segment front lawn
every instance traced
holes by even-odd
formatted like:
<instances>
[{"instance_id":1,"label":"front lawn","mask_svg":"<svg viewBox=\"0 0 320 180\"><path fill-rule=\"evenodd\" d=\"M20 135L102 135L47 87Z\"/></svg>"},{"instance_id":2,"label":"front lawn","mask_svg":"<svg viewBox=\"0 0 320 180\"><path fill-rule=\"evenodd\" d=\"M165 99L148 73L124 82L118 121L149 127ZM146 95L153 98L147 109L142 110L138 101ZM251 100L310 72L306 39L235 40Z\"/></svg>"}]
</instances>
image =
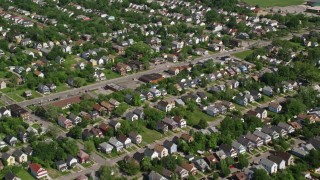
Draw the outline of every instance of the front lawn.
<instances>
[{"instance_id":1,"label":"front lawn","mask_svg":"<svg viewBox=\"0 0 320 180\"><path fill-rule=\"evenodd\" d=\"M245 51L233 54L234 56L241 59L245 59L245 58L253 53L253 50L248 50L246 51Z\"/></svg>"},{"instance_id":2,"label":"front lawn","mask_svg":"<svg viewBox=\"0 0 320 180\"><path fill-rule=\"evenodd\" d=\"M257 5L260 7L268 7L279 6L283 7L293 5L300 5L304 3L306 1L304 0L243 0L243 2L245 2L249 4L254 6Z\"/></svg>"},{"instance_id":3,"label":"front lawn","mask_svg":"<svg viewBox=\"0 0 320 180\"><path fill-rule=\"evenodd\" d=\"M148 144L149 144L155 141L155 140L162 139L160 138L164 137L164 135L157 131L148 129L146 127L142 127L142 131L140 133L142 137L142 140L146 142Z\"/></svg>"},{"instance_id":4,"label":"front lawn","mask_svg":"<svg viewBox=\"0 0 320 180\"><path fill-rule=\"evenodd\" d=\"M55 91L58 92L66 91L66 90L70 89L66 84L62 84L57 86Z\"/></svg>"},{"instance_id":5,"label":"front lawn","mask_svg":"<svg viewBox=\"0 0 320 180\"><path fill-rule=\"evenodd\" d=\"M191 126L197 125L199 123L200 119L203 119L207 121L212 121L216 119L216 118L206 114L207 113L202 112L200 108L199 110L198 106L193 112L189 112L188 110L187 115L187 124Z\"/></svg>"},{"instance_id":6,"label":"front lawn","mask_svg":"<svg viewBox=\"0 0 320 180\"><path fill-rule=\"evenodd\" d=\"M35 180L35 178L28 172L24 169L22 169L17 173L16 174L17 176L23 180Z\"/></svg>"},{"instance_id":7,"label":"front lawn","mask_svg":"<svg viewBox=\"0 0 320 180\"><path fill-rule=\"evenodd\" d=\"M103 71L105 73L106 79L112 79L120 77L121 75L111 70L107 69Z\"/></svg>"}]
</instances>

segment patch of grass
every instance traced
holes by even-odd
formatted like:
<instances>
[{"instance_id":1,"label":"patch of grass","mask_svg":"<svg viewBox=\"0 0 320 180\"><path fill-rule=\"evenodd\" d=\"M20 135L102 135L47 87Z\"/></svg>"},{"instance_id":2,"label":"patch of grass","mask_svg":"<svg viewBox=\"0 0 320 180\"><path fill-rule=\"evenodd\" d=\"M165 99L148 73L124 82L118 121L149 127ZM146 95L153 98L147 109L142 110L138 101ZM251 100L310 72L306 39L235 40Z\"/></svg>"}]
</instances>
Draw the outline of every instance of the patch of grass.
<instances>
[{"instance_id":1,"label":"patch of grass","mask_svg":"<svg viewBox=\"0 0 320 180\"><path fill-rule=\"evenodd\" d=\"M243 0L243 2L245 2L249 4L254 6L257 5L261 7L266 7L281 6L281 7L293 5L300 5L304 3L306 1L302 0Z\"/></svg>"},{"instance_id":2,"label":"patch of grass","mask_svg":"<svg viewBox=\"0 0 320 180\"><path fill-rule=\"evenodd\" d=\"M20 178L24 180L35 180L35 178L28 172L24 169L22 169L17 173L15 174Z\"/></svg>"},{"instance_id":3,"label":"patch of grass","mask_svg":"<svg viewBox=\"0 0 320 180\"><path fill-rule=\"evenodd\" d=\"M233 104L235 105L235 109L241 112L245 110L247 108L245 107L237 104Z\"/></svg>"},{"instance_id":4,"label":"patch of grass","mask_svg":"<svg viewBox=\"0 0 320 180\"><path fill-rule=\"evenodd\" d=\"M58 170L50 168L47 168L48 173L51 178L53 179L57 179L58 177L62 176L61 172L58 171Z\"/></svg>"},{"instance_id":5,"label":"patch of grass","mask_svg":"<svg viewBox=\"0 0 320 180\"><path fill-rule=\"evenodd\" d=\"M40 125L36 123L32 124L32 127L36 129L39 129L40 127Z\"/></svg>"},{"instance_id":6,"label":"patch of grass","mask_svg":"<svg viewBox=\"0 0 320 180\"><path fill-rule=\"evenodd\" d=\"M90 167L95 163L91 161L90 161L89 162L81 164L82 166L86 168Z\"/></svg>"},{"instance_id":7,"label":"patch of grass","mask_svg":"<svg viewBox=\"0 0 320 180\"><path fill-rule=\"evenodd\" d=\"M142 140L146 142L148 144L149 144L155 141L155 140L162 139L160 138L164 137L164 135L157 131L148 129L145 127L143 127L141 132L140 133L142 137Z\"/></svg>"},{"instance_id":8,"label":"patch of grass","mask_svg":"<svg viewBox=\"0 0 320 180\"><path fill-rule=\"evenodd\" d=\"M18 102L24 101L25 99L17 94L12 92L13 93L7 93L6 95L8 96L15 101Z\"/></svg>"},{"instance_id":9,"label":"patch of grass","mask_svg":"<svg viewBox=\"0 0 320 180\"><path fill-rule=\"evenodd\" d=\"M260 149L264 152L268 150L269 149L264 146L261 146Z\"/></svg>"},{"instance_id":10,"label":"patch of grass","mask_svg":"<svg viewBox=\"0 0 320 180\"><path fill-rule=\"evenodd\" d=\"M248 50L246 51L245 51L233 54L234 56L241 59L245 59L245 58L253 53L253 50Z\"/></svg>"},{"instance_id":11,"label":"patch of grass","mask_svg":"<svg viewBox=\"0 0 320 180\"><path fill-rule=\"evenodd\" d=\"M55 91L58 92L66 91L66 90L70 89L66 84L62 84L58 86L57 86Z\"/></svg>"},{"instance_id":12,"label":"patch of grass","mask_svg":"<svg viewBox=\"0 0 320 180\"><path fill-rule=\"evenodd\" d=\"M0 107L5 106L5 101L4 103L1 99L0 101L0 106L2 106Z\"/></svg>"},{"instance_id":13,"label":"patch of grass","mask_svg":"<svg viewBox=\"0 0 320 180\"><path fill-rule=\"evenodd\" d=\"M107 69L103 71L105 73L106 79L112 79L120 77L121 75L109 69Z\"/></svg>"},{"instance_id":14,"label":"patch of grass","mask_svg":"<svg viewBox=\"0 0 320 180\"><path fill-rule=\"evenodd\" d=\"M207 121L214 121L216 118L209 115L203 112L198 107L192 112L188 112L187 115L187 124L191 126L197 125L199 123L200 119L203 119Z\"/></svg>"}]
</instances>

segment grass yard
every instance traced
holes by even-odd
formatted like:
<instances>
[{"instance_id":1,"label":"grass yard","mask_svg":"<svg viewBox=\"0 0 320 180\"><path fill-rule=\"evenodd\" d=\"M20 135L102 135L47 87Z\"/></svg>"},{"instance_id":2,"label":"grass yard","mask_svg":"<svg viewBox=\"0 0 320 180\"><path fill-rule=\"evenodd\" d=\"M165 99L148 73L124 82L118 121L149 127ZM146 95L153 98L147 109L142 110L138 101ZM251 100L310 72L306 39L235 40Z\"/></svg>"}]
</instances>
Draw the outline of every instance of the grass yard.
<instances>
[{"instance_id":1,"label":"grass yard","mask_svg":"<svg viewBox=\"0 0 320 180\"><path fill-rule=\"evenodd\" d=\"M199 123L200 119L203 119L207 121L211 121L215 120L215 117L213 117L209 115L208 115L203 112L197 107L193 112L187 112L187 124L191 126L197 125Z\"/></svg>"},{"instance_id":2,"label":"grass yard","mask_svg":"<svg viewBox=\"0 0 320 180\"><path fill-rule=\"evenodd\" d=\"M233 54L235 57L242 59L244 59L248 56L253 53L253 50L248 50L246 51L245 51Z\"/></svg>"},{"instance_id":3,"label":"grass yard","mask_svg":"<svg viewBox=\"0 0 320 180\"><path fill-rule=\"evenodd\" d=\"M107 69L103 71L105 73L106 79L112 79L120 77L121 75L109 69Z\"/></svg>"},{"instance_id":4,"label":"grass yard","mask_svg":"<svg viewBox=\"0 0 320 180\"><path fill-rule=\"evenodd\" d=\"M66 84L62 84L58 86L57 86L55 91L58 92L60 92L70 89Z\"/></svg>"},{"instance_id":5,"label":"grass yard","mask_svg":"<svg viewBox=\"0 0 320 180\"><path fill-rule=\"evenodd\" d=\"M6 93L6 95L10 97L12 99L17 102L20 102L26 100L24 98L15 93L11 92L12 93Z\"/></svg>"},{"instance_id":6,"label":"grass yard","mask_svg":"<svg viewBox=\"0 0 320 180\"><path fill-rule=\"evenodd\" d=\"M16 174L17 176L23 180L35 180L35 178L28 172L24 169L22 169L17 173Z\"/></svg>"},{"instance_id":7,"label":"grass yard","mask_svg":"<svg viewBox=\"0 0 320 180\"><path fill-rule=\"evenodd\" d=\"M0 106L2 106L0 107L5 106L5 101L4 103L1 99L0 101Z\"/></svg>"},{"instance_id":8,"label":"grass yard","mask_svg":"<svg viewBox=\"0 0 320 180\"><path fill-rule=\"evenodd\" d=\"M254 6L257 5L261 7L267 7L280 6L285 7L283 6L298 5L302 4L306 1L302 0L243 0L243 2L245 2L249 4Z\"/></svg>"},{"instance_id":9,"label":"grass yard","mask_svg":"<svg viewBox=\"0 0 320 180\"><path fill-rule=\"evenodd\" d=\"M164 137L164 135L157 131L148 129L145 127L143 127L141 132L140 133L142 137L142 140L146 142L148 144L149 144L155 141L155 140L162 139L160 138Z\"/></svg>"},{"instance_id":10,"label":"grass yard","mask_svg":"<svg viewBox=\"0 0 320 180\"><path fill-rule=\"evenodd\" d=\"M58 170L50 168L47 168L48 173L51 178L53 179L57 179L58 177L62 176L61 172L58 171Z\"/></svg>"}]
</instances>

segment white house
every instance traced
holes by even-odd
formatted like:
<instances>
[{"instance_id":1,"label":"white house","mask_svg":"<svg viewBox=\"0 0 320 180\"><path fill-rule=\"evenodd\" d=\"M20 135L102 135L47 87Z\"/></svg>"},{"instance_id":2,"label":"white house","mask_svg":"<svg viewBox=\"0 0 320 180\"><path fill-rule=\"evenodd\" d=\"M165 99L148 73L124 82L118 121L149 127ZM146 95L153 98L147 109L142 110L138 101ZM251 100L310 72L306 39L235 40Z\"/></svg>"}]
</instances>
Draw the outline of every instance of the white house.
<instances>
[{"instance_id":1,"label":"white house","mask_svg":"<svg viewBox=\"0 0 320 180\"><path fill-rule=\"evenodd\" d=\"M260 165L261 165L269 172L267 173L274 174L272 173L277 173L278 165L274 162L268 159L264 158L263 157L260 161Z\"/></svg>"}]
</instances>

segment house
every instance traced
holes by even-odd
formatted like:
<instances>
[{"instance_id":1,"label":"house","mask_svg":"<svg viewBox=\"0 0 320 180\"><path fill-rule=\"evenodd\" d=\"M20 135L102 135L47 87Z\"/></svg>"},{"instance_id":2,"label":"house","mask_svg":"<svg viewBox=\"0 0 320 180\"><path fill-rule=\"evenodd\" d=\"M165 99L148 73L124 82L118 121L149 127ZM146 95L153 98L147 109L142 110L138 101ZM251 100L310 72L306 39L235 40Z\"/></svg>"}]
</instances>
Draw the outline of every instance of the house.
<instances>
[{"instance_id":1,"label":"house","mask_svg":"<svg viewBox=\"0 0 320 180\"><path fill-rule=\"evenodd\" d=\"M271 136L273 140L276 139L280 138L279 137L279 133L276 131L266 126L262 128L261 131L262 132L269 135L270 136Z\"/></svg>"},{"instance_id":2,"label":"house","mask_svg":"<svg viewBox=\"0 0 320 180\"><path fill-rule=\"evenodd\" d=\"M1 80L0 83L0 89L5 89L7 84L6 83L4 80Z\"/></svg>"},{"instance_id":3,"label":"house","mask_svg":"<svg viewBox=\"0 0 320 180\"><path fill-rule=\"evenodd\" d=\"M89 180L88 176L86 175L81 175L77 176L75 180Z\"/></svg>"},{"instance_id":4,"label":"house","mask_svg":"<svg viewBox=\"0 0 320 180\"><path fill-rule=\"evenodd\" d=\"M15 137L11 135L7 135L4 139L5 142L9 145L13 147L16 145L18 139Z\"/></svg>"},{"instance_id":5,"label":"house","mask_svg":"<svg viewBox=\"0 0 320 180\"><path fill-rule=\"evenodd\" d=\"M268 109L273 112L276 113L280 113L282 109L282 107L279 103L275 102L270 102L268 106Z\"/></svg>"},{"instance_id":6,"label":"house","mask_svg":"<svg viewBox=\"0 0 320 180\"><path fill-rule=\"evenodd\" d=\"M185 142L190 143L195 140L193 138L191 135L184 133L180 136L180 139L184 140Z\"/></svg>"},{"instance_id":7,"label":"house","mask_svg":"<svg viewBox=\"0 0 320 180\"><path fill-rule=\"evenodd\" d=\"M131 67L123 63L117 63L116 67L116 71L121 75L126 75L126 73L131 71Z\"/></svg>"},{"instance_id":8,"label":"house","mask_svg":"<svg viewBox=\"0 0 320 180\"><path fill-rule=\"evenodd\" d=\"M188 171L180 166L176 166L175 171L176 174L182 179L184 179L188 177L189 175Z\"/></svg>"},{"instance_id":9,"label":"house","mask_svg":"<svg viewBox=\"0 0 320 180\"><path fill-rule=\"evenodd\" d=\"M166 178L160 174L154 171L151 171L148 176L148 180L169 180Z\"/></svg>"},{"instance_id":10,"label":"house","mask_svg":"<svg viewBox=\"0 0 320 180\"><path fill-rule=\"evenodd\" d=\"M197 159L199 160L195 160L194 163L198 170L203 172L211 170L210 166L208 165L204 159Z\"/></svg>"},{"instance_id":11,"label":"house","mask_svg":"<svg viewBox=\"0 0 320 180\"><path fill-rule=\"evenodd\" d=\"M189 163L183 162L181 165L182 168L188 171L189 174L194 176L195 175L198 173L198 169L195 167L194 163Z\"/></svg>"},{"instance_id":12,"label":"house","mask_svg":"<svg viewBox=\"0 0 320 180\"><path fill-rule=\"evenodd\" d=\"M155 88L152 88L148 91L151 92L154 97L160 97L161 95L161 91Z\"/></svg>"},{"instance_id":13,"label":"house","mask_svg":"<svg viewBox=\"0 0 320 180\"><path fill-rule=\"evenodd\" d=\"M309 151L308 151L301 147L295 147L291 149L291 153L296 156L300 158L303 158L309 154Z\"/></svg>"},{"instance_id":14,"label":"house","mask_svg":"<svg viewBox=\"0 0 320 180\"><path fill-rule=\"evenodd\" d=\"M258 130L256 130L253 132L253 136L254 135L261 138L262 141L263 139L263 143L267 145L268 144L270 143L272 139L271 136Z\"/></svg>"},{"instance_id":15,"label":"house","mask_svg":"<svg viewBox=\"0 0 320 180\"><path fill-rule=\"evenodd\" d=\"M280 122L277 126L284 129L290 134L294 132L295 130L292 126L286 123L282 122Z\"/></svg>"},{"instance_id":16,"label":"house","mask_svg":"<svg viewBox=\"0 0 320 180\"><path fill-rule=\"evenodd\" d=\"M22 163L27 162L28 158L28 157L25 153L18 149L16 150L11 154L15 157L15 161L19 163Z\"/></svg>"},{"instance_id":17,"label":"house","mask_svg":"<svg viewBox=\"0 0 320 180\"><path fill-rule=\"evenodd\" d=\"M124 146L123 143L122 143L114 137L111 137L109 140L109 144L113 146L116 150L118 152L122 151Z\"/></svg>"},{"instance_id":18,"label":"house","mask_svg":"<svg viewBox=\"0 0 320 180\"><path fill-rule=\"evenodd\" d=\"M226 107L227 107L227 110L230 111L234 110L235 108L234 104L232 102L226 101L221 101L221 104Z\"/></svg>"},{"instance_id":19,"label":"house","mask_svg":"<svg viewBox=\"0 0 320 180\"><path fill-rule=\"evenodd\" d=\"M97 103L93 105L93 111L97 111L98 113L98 115L103 115L103 113L107 111L105 108Z\"/></svg>"},{"instance_id":20,"label":"house","mask_svg":"<svg viewBox=\"0 0 320 180\"><path fill-rule=\"evenodd\" d=\"M223 151L225 155L233 158L237 156L237 152L236 151L232 146L226 144L222 144L219 146L219 150Z\"/></svg>"},{"instance_id":21,"label":"house","mask_svg":"<svg viewBox=\"0 0 320 180\"><path fill-rule=\"evenodd\" d=\"M162 100L157 103L157 108L165 112L169 112L175 107L175 103L170 101L164 101Z\"/></svg>"},{"instance_id":22,"label":"house","mask_svg":"<svg viewBox=\"0 0 320 180\"><path fill-rule=\"evenodd\" d=\"M100 104L101 106L105 108L108 113L110 113L114 108L114 106L110 103L106 101L102 101Z\"/></svg>"},{"instance_id":23,"label":"house","mask_svg":"<svg viewBox=\"0 0 320 180\"><path fill-rule=\"evenodd\" d=\"M144 110L139 108L137 108L132 112L138 116L138 119L144 119Z\"/></svg>"},{"instance_id":24,"label":"house","mask_svg":"<svg viewBox=\"0 0 320 180\"><path fill-rule=\"evenodd\" d=\"M126 119L130 121L134 121L139 119L138 115L137 115L132 112L128 112L125 117L126 117Z\"/></svg>"},{"instance_id":25,"label":"house","mask_svg":"<svg viewBox=\"0 0 320 180\"><path fill-rule=\"evenodd\" d=\"M28 98L32 97L32 91L30 90L26 91L25 90L24 95L27 99Z\"/></svg>"},{"instance_id":26,"label":"house","mask_svg":"<svg viewBox=\"0 0 320 180\"><path fill-rule=\"evenodd\" d=\"M163 146L164 145L156 144L154 147L154 151L158 153L158 156L160 159L169 155L168 153L168 149Z\"/></svg>"},{"instance_id":27,"label":"house","mask_svg":"<svg viewBox=\"0 0 320 180\"><path fill-rule=\"evenodd\" d=\"M175 105L178 106L185 106L185 104L182 99L175 99L174 102L175 100Z\"/></svg>"},{"instance_id":28,"label":"house","mask_svg":"<svg viewBox=\"0 0 320 180\"><path fill-rule=\"evenodd\" d=\"M162 120L163 123L167 125L169 129L173 131L176 130L177 130L178 126L178 123L177 123L171 118L166 117L166 118Z\"/></svg>"},{"instance_id":29,"label":"house","mask_svg":"<svg viewBox=\"0 0 320 180\"><path fill-rule=\"evenodd\" d=\"M103 135L102 131L98 128L92 127L94 128L91 128L90 132L92 136L92 137L101 138L103 137Z\"/></svg>"},{"instance_id":30,"label":"house","mask_svg":"<svg viewBox=\"0 0 320 180\"><path fill-rule=\"evenodd\" d=\"M26 155L31 156L33 152L32 148L29 146L25 146L27 147L22 148L22 150Z\"/></svg>"},{"instance_id":31,"label":"house","mask_svg":"<svg viewBox=\"0 0 320 180\"><path fill-rule=\"evenodd\" d=\"M29 170L31 173L36 179L47 178L48 174L47 170L43 168L42 167L42 166L36 163L33 163L29 164Z\"/></svg>"},{"instance_id":32,"label":"house","mask_svg":"<svg viewBox=\"0 0 320 180\"><path fill-rule=\"evenodd\" d=\"M265 86L262 90L262 93L268 96L273 96L274 94L273 88L269 86Z\"/></svg>"},{"instance_id":33,"label":"house","mask_svg":"<svg viewBox=\"0 0 320 180\"><path fill-rule=\"evenodd\" d=\"M266 158L277 164L278 168L278 170L285 169L286 168L285 161L282 159L276 156L272 155L271 155L268 157Z\"/></svg>"},{"instance_id":34,"label":"house","mask_svg":"<svg viewBox=\"0 0 320 180\"><path fill-rule=\"evenodd\" d=\"M27 132L19 131L18 134L18 138L22 143L26 143L28 140L28 133Z\"/></svg>"},{"instance_id":35,"label":"house","mask_svg":"<svg viewBox=\"0 0 320 180\"><path fill-rule=\"evenodd\" d=\"M120 141L124 146L124 148L128 148L131 147L132 143L130 138L125 136L126 135L119 135L117 139L119 140L117 141Z\"/></svg>"},{"instance_id":36,"label":"house","mask_svg":"<svg viewBox=\"0 0 320 180\"><path fill-rule=\"evenodd\" d=\"M287 132L288 133L285 129L278 126L271 126L271 129L277 132L277 134L278 132L280 136L283 137L287 136Z\"/></svg>"},{"instance_id":37,"label":"house","mask_svg":"<svg viewBox=\"0 0 320 180\"><path fill-rule=\"evenodd\" d=\"M80 103L81 101L81 100L80 96L76 96L76 97L69 98L54 102L55 103L52 103L53 106L58 107L62 109L66 109L70 107L73 104Z\"/></svg>"},{"instance_id":38,"label":"house","mask_svg":"<svg viewBox=\"0 0 320 180\"><path fill-rule=\"evenodd\" d=\"M215 156L211 154L212 155L205 156L204 159L207 163L209 166L210 167L212 167L212 165L218 163L219 162L217 158L216 156L215 158Z\"/></svg>"},{"instance_id":39,"label":"house","mask_svg":"<svg viewBox=\"0 0 320 180\"><path fill-rule=\"evenodd\" d=\"M161 132L164 133L168 131L168 125L164 123L161 121L162 122L158 122L156 127L156 131L157 130Z\"/></svg>"},{"instance_id":40,"label":"house","mask_svg":"<svg viewBox=\"0 0 320 180\"><path fill-rule=\"evenodd\" d=\"M172 119L177 123L179 128L185 128L187 125L186 120L179 116L174 116Z\"/></svg>"},{"instance_id":41,"label":"house","mask_svg":"<svg viewBox=\"0 0 320 180\"><path fill-rule=\"evenodd\" d=\"M111 127L107 124L103 122L99 125L99 128L104 135L109 131Z\"/></svg>"},{"instance_id":42,"label":"house","mask_svg":"<svg viewBox=\"0 0 320 180\"><path fill-rule=\"evenodd\" d=\"M247 147L245 148L249 151L252 151L253 150L255 145L254 144L254 143L250 141L250 140L245 138L244 136L240 136L237 140L237 142L241 144L245 147Z\"/></svg>"},{"instance_id":43,"label":"house","mask_svg":"<svg viewBox=\"0 0 320 180\"><path fill-rule=\"evenodd\" d=\"M5 180L20 180L22 179L16 176L16 175L11 172L9 172L5 174L4 179Z\"/></svg>"},{"instance_id":44,"label":"house","mask_svg":"<svg viewBox=\"0 0 320 180\"><path fill-rule=\"evenodd\" d=\"M259 164L263 166L268 172L268 173L273 174L273 173L277 173L278 165L274 162L268 159L264 158L261 159Z\"/></svg>"},{"instance_id":45,"label":"house","mask_svg":"<svg viewBox=\"0 0 320 180\"><path fill-rule=\"evenodd\" d=\"M38 91L43 94L49 94L51 92L49 87L45 85L42 85L42 84L38 86Z\"/></svg>"},{"instance_id":46,"label":"house","mask_svg":"<svg viewBox=\"0 0 320 180\"><path fill-rule=\"evenodd\" d=\"M238 94L240 95L237 95L234 99L236 103L244 106L247 106L249 102L248 98L246 96L242 95Z\"/></svg>"},{"instance_id":47,"label":"house","mask_svg":"<svg viewBox=\"0 0 320 180\"><path fill-rule=\"evenodd\" d=\"M61 116L59 116L58 119L58 124L62 127L67 129L71 129L73 126L72 121L71 120L66 118L67 117Z\"/></svg>"},{"instance_id":48,"label":"house","mask_svg":"<svg viewBox=\"0 0 320 180\"><path fill-rule=\"evenodd\" d=\"M120 102L112 98L109 100L110 105L111 104L112 105L116 108L120 105Z\"/></svg>"},{"instance_id":49,"label":"house","mask_svg":"<svg viewBox=\"0 0 320 180\"><path fill-rule=\"evenodd\" d=\"M138 144L140 144L142 141L142 136L136 132L130 132L129 135L129 137L133 143Z\"/></svg>"},{"instance_id":50,"label":"house","mask_svg":"<svg viewBox=\"0 0 320 180\"><path fill-rule=\"evenodd\" d=\"M210 105L212 106L208 106L206 110L206 113L212 116L218 116L220 111L219 111L217 107Z\"/></svg>"},{"instance_id":51,"label":"house","mask_svg":"<svg viewBox=\"0 0 320 180\"><path fill-rule=\"evenodd\" d=\"M77 165L78 163L78 159L70 155L68 156L67 157L66 162L68 166L72 168L73 167Z\"/></svg>"},{"instance_id":52,"label":"house","mask_svg":"<svg viewBox=\"0 0 320 180\"><path fill-rule=\"evenodd\" d=\"M241 144L236 141L233 141L231 146L232 146L237 153L238 154L244 154L246 152L246 148Z\"/></svg>"},{"instance_id":53,"label":"house","mask_svg":"<svg viewBox=\"0 0 320 180\"><path fill-rule=\"evenodd\" d=\"M112 149L113 151L113 146L106 142L102 142L104 143L100 143L98 147L99 150L107 154L111 153Z\"/></svg>"},{"instance_id":54,"label":"house","mask_svg":"<svg viewBox=\"0 0 320 180\"><path fill-rule=\"evenodd\" d=\"M247 180L247 175L243 172L239 172L235 173L232 177L232 180Z\"/></svg>"},{"instance_id":55,"label":"house","mask_svg":"<svg viewBox=\"0 0 320 180\"><path fill-rule=\"evenodd\" d=\"M249 133L245 135L245 138L251 141L255 146L255 147L259 147L263 145L263 140L259 137L253 134Z\"/></svg>"},{"instance_id":56,"label":"house","mask_svg":"<svg viewBox=\"0 0 320 180\"><path fill-rule=\"evenodd\" d=\"M44 73L40 72L42 71L35 70L34 73L35 76L42 78L44 78Z\"/></svg>"},{"instance_id":57,"label":"house","mask_svg":"<svg viewBox=\"0 0 320 180\"><path fill-rule=\"evenodd\" d=\"M149 157L150 157L151 160L158 158L159 154L154 150L149 148L146 148L144 152L144 156Z\"/></svg>"},{"instance_id":58,"label":"house","mask_svg":"<svg viewBox=\"0 0 320 180\"><path fill-rule=\"evenodd\" d=\"M15 157L7 153L3 153L1 157L1 159L5 162L7 162L5 163L9 166L11 166L15 164Z\"/></svg>"},{"instance_id":59,"label":"house","mask_svg":"<svg viewBox=\"0 0 320 180\"><path fill-rule=\"evenodd\" d=\"M0 117L11 117L11 110L5 107L1 107L0 110Z\"/></svg>"},{"instance_id":60,"label":"house","mask_svg":"<svg viewBox=\"0 0 320 180\"><path fill-rule=\"evenodd\" d=\"M117 131L118 128L120 128L121 124L119 121L112 120L111 119L109 123L111 127L112 127Z\"/></svg>"},{"instance_id":61,"label":"house","mask_svg":"<svg viewBox=\"0 0 320 180\"><path fill-rule=\"evenodd\" d=\"M72 122L75 126L76 125L82 121L82 118L73 114L74 113L70 113L70 115L68 117Z\"/></svg>"},{"instance_id":62,"label":"house","mask_svg":"<svg viewBox=\"0 0 320 180\"><path fill-rule=\"evenodd\" d=\"M65 172L68 168L67 163L63 160L62 160L55 162L55 163L57 170L62 171L60 172Z\"/></svg>"},{"instance_id":63,"label":"house","mask_svg":"<svg viewBox=\"0 0 320 180\"><path fill-rule=\"evenodd\" d=\"M177 144L174 143L174 142L166 140L165 142L164 140L163 146L167 149L169 154L172 154L177 152Z\"/></svg>"},{"instance_id":64,"label":"house","mask_svg":"<svg viewBox=\"0 0 320 180\"><path fill-rule=\"evenodd\" d=\"M275 157L276 156L281 159L285 161L286 165L286 166L293 165L294 163L294 158L290 153L278 151L274 151L276 152L271 152L271 155L272 153Z\"/></svg>"},{"instance_id":65,"label":"house","mask_svg":"<svg viewBox=\"0 0 320 180\"><path fill-rule=\"evenodd\" d=\"M15 117L20 117L24 120L29 120L30 116L29 112L25 109L17 104L12 104L8 106L8 109L10 109L11 113L12 116Z\"/></svg>"},{"instance_id":66,"label":"house","mask_svg":"<svg viewBox=\"0 0 320 180\"><path fill-rule=\"evenodd\" d=\"M88 155L85 151L82 150L81 149L77 155L79 164L80 163L85 163L89 161L90 159L89 153Z\"/></svg>"}]
</instances>

